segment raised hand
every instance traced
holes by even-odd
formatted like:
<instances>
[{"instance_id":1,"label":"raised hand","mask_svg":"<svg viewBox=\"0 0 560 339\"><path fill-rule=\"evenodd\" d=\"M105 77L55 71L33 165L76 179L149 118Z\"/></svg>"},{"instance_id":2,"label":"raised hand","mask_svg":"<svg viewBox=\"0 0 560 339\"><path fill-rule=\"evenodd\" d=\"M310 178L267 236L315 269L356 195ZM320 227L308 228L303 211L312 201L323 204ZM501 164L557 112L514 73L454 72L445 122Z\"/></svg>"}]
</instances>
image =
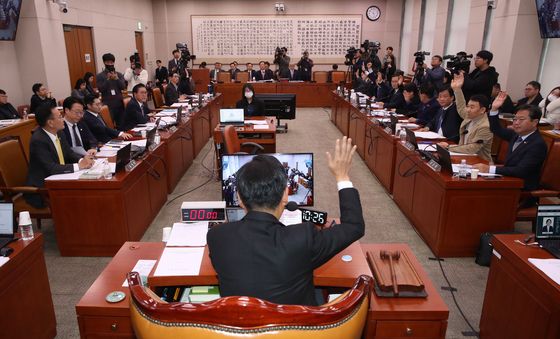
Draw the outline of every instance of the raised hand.
<instances>
[{"instance_id":1,"label":"raised hand","mask_svg":"<svg viewBox=\"0 0 560 339\"><path fill-rule=\"evenodd\" d=\"M507 93L504 91L500 91L492 103L491 110L493 111L497 111L502 106L505 101L507 97Z\"/></svg>"},{"instance_id":2,"label":"raised hand","mask_svg":"<svg viewBox=\"0 0 560 339\"><path fill-rule=\"evenodd\" d=\"M451 85L452 89L456 90L461 89L464 83L464 75L461 71L461 73L454 75L453 80L452 78Z\"/></svg>"},{"instance_id":3,"label":"raised hand","mask_svg":"<svg viewBox=\"0 0 560 339\"><path fill-rule=\"evenodd\" d=\"M350 166L352 161L352 157L356 150L357 146L352 146L352 140L344 136L342 140L338 139L336 140L334 156L327 152L326 153L328 161L328 165L331 172L334 175L337 182L342 181L349 181L349 174Z\"/></svg>"}]
</instances>

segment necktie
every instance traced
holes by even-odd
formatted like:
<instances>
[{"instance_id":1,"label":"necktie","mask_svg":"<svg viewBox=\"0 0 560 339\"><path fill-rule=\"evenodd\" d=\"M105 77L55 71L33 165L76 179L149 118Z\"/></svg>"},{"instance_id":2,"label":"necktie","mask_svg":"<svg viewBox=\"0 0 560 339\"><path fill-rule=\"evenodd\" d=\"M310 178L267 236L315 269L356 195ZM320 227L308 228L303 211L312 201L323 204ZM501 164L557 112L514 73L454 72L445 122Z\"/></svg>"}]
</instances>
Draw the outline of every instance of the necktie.
<instances>
[{"instance_id":1,"label":"necktie","mask_svg":"<svg viewBox=\"0 0 560 339\"><path fill-rule=\"evenodd\" d=\"M440 113L439 117L438 118L438 123L436 131L439 131L441 128L445 112L445 110L442 110Z\"/></svg>"},{"instance_id":2,"label":"necktie","mask_svg":"<svg viewBox=\"0 0 560 339\"><path fill-rule=\"evenodd\" d=\"M516 149L523 141L522 137L520 136L518 136L512 148L512 152L516 150Z\"/></svg>"},{"instance_id":3,"label":"necktie","mask_svg":"<svg viewBox=\"0 0 560 339\"><path fill-rule=\"evenodd\" d=\"M60 141L58 137L58 135L55 140L55 147L58 155L59 163L62 165L66 164L65 163L63 153L61 147Z\"/></svg>"},{"instance_id":4,"label":"necktie","mask_svg":"<svg viewBox=\"0 0 560 339\"><path fill-rule=\"evenodd\" d=\"M82 146L82 144L76 129L76 125L75 123L72 127L72 134L73 132L75 146L78 147Z\"/></svg>"},{"instance_id":5,"label":"necktie","mask_svg":"<svg viewBox=\"0 0 560 339\"><path fill-rule=\"evenodd\" d=\"M106 124L101 115L99 114L98 113L97 117L101 122L105 127L106 125Z\"/></svg>"}]
</instances>

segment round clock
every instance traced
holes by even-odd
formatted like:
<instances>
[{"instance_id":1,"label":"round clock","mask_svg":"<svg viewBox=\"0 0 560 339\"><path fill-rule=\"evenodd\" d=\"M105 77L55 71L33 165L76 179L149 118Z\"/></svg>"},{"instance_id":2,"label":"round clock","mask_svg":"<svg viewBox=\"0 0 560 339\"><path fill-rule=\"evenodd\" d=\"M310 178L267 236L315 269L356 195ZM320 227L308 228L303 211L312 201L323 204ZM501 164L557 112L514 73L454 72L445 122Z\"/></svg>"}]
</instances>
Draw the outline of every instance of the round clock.
<instances>
[{"instance_id":1,"label":"round clock","mask_svg":"<svg viewBox=\"0 0 560 339\"><path fill-rule=\"evenodd\" d=\"M367 9L366 14L367 18L371 21L375 21L379 19L381 15L381 11L380 11L379 7L375 6L371 6Z\"/></svg>"}]
</instances>

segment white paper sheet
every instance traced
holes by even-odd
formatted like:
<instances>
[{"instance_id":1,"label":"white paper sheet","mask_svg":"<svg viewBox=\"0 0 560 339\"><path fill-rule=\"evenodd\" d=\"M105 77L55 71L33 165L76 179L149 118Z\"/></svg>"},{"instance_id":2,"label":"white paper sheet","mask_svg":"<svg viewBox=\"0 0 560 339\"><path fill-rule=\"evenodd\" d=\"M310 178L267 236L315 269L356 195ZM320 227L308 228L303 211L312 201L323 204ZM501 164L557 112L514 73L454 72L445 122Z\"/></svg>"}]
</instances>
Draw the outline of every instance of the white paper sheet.
<instances>
[{"instance_id":1,"label":"white paper sheet","mask_svg":"<svg viewBox=\"0 0 560 339\"><path fill-rule=\"evenodd\" d=\"M446 138L442 136L437 133L429 131L425 132L419 131L415 131L414 133L417 138L430 139L444 139Z\"/></svg>"},{"instance_id":2,"label":"white paper sheet","mask_svg":"<svg viewBox=\"0 0 560 339\"><path fill-rule=\"evenodd\" d=\"M244 120L245 124L260 125L268 125L268 121L266 120Z\"/></svg>"},{"instance_id":3,"label":"white paper sheet","mask_svg":"<svg viewBox=\"0 0 560 339\"><path fill-rule=\"evenodd\" d=\"M557 284L560 285L560 259L542 259L530 258L527 260L544 273Z\"/></svg>"},{"instance_id":4,"label":"white paper sheet","mask_svg":"<svg viewBox=\"0 0 560 339\"><path fill-rule=\"evenodd\" d=\"M89 171L94 170L102 167L105 160L106 159L96 159L91 169L77 171L72 173L67 173L55 175L52 175L44 179L49 181L56 180L78 180L81 175L86 171L91 170Z\"/></svg>"},{"instance_id":5,"label":"white paper sheet","mask_svg":"<svg viewBox=\"0 0 560 339\"><path fill-rule=\"evenodd\" d=\"M187 107L189 106L188 102L183 102L179 103L175 103L170 106L172 107L176 107L174 108L181 107Z\"/></svg>"},{"instance_id":6,"label":"white paper sheet","mask_svg":"<svg viewBox=\"0 0 560 339\"><path fill-rule=\"evenodd\" d=\"M166 247L164 250L155 270L154 276L193 276L199 274L202 259L204 251L204 247L183 247L179 248L171 247Z\"/></svg>"},{"instance_id":7,"label":"white paper sheet","mask_svg":"<svg viewBox=\"0 0 560 339\"><path fill-rule=\"evenodd\" d=\"M22 119L3 119L5 120L0 120L0 126L9 126L19 122Z\"/></svg>"},{"instance_id":8,"label":"white paper sheet","mask_svg":"<svg viewBox=\"0 0 560 339\"><path fill-rule=\"evenodd\" d=\"M281 223L287 226L290 225L302 223L302 212L299 210L292 211L284 210L279 220Z\"/></svg>"},{"instance_id":9,"label":"white paper sheet","mask_svg":"<svg viewBox=\"0 0 560 339\"><path fill-rule=\"evenodd\" d=\"M256 130L267 130L269 128L268 124L266 125L253 125L253 129Z\"/></svg>"},{"instance_id":10,"label":"white paper sheet","mask_svg":"<svg viewBox=\"0 0 560 339\"><path fill-rule=\"evenodd\" d=\"M0 267L4 265L5 263L9 261L10 258L8 257L0 257Z\"/></svg>"},{"instance_id":11,"label":"white paper sheet","mask_svg":"<svg viewBox=\"0 0 560 339\"><path fill-rule=\"evenodd\" d=\"M197 222L195 223L174 223L171 233L167 242L166 246L206 246L206 237L208 230L208 222Z\"/></svg>"},{"instance_id":12,"label":"white paper sheet","mask_svg":"<svg viewBox=\"0 0 560 339\"><path fill-rule=\"evenodd\" d=\"M175 116L177 112L177 110L175 109L166 109L156 113L155 117L168 117Z\"/></svg>"},{"instance_id":13,"label":"white paper sheet","mask_svg":"<svg viewBox=\"0 0 560 339\"><path fill-rule=\"evenodd\" d=\"M154 265L156 264L157 260L144 260L142 259L137 261L136 265L132 268L130 272L138 272L140 275L142 279L142 283L145 284L147 277L151 271ZM128 282L126 278L122 285L124 287L128 287Z\"/></svg>"},{"instance_id":14,"label":"white paper sheet","mask_svg":"<svg viewBox=\"0 0 560 339\"><path fill-rule=\"evenodd\" d=\"M451 156L477 156L477 154L469 154L461 153L453 152L449 152Z\"/></svg>"},{"instance_id":15,"label":"white paper sheet","mask_svg":"<svg viewBox=\"0 0 560 339\"><path fill-rule=\"evenodd\" d=\"M452 164L452 168L454 173L459 173L459 168L460 164ZM469 165L467 165L467 170L466 168L467 173L470 173L471 169L471 166ZM483 173L479 173L480 176Z\"/></svg>"},{"instance_id":16,"label":"white paper sheet","mask_svg":"<svg viewBox=\"0 0 560 339\"><path fill-rule=\"evenodd\" d=\"M136 140L129 142L133 145L140 147L145 147L147 142L146 139L138 139L140 140Z\"/></svg>"},{"instance_id":17,"label":"white paper sheet","mask_svg":"<svg viewBox=\"0 0 560 339\"><path fill-rule=\"evenodd\" d=\"M96 157L100 157L101 158L106 157L106 158L114 156L116 156L118 150L116 149L111 148L109 149L102 150L96 154Z\"/></svg>"},{"instance_id":18,"label":"white paper sheet","mask_svg":"<svg viewBox=\"0 0 560 339\"><path fill-rule=\"evenodd\" d=\"M424 143L419 143L418 146L419 150L426 151L436 151L437 149L436 144Z\"/></svg>"}]
</instances>

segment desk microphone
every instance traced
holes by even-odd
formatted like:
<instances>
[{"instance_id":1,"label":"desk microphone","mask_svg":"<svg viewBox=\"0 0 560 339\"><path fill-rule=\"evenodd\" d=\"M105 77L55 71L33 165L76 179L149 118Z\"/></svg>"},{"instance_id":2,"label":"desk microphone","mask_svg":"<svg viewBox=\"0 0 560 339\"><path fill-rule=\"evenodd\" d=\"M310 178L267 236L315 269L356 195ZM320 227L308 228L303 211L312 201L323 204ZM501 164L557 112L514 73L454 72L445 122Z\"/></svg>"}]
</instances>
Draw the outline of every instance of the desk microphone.
<instances>
[{"instance_id":1,"label":"desk microphone","mask_svg":"<svg viewBox=\"0 0 560 339\"><path fill-rule=\"evenodd\" d=\"M295 211L299 209L302 213L302 221L307 222L311 222L318 225L325 225L327 222L327 212L318 211L302 208L294 201L289 201L284 208L290 211Z\"/></svg>"},{"instance_id":2,"label":"desk microphone","mask_svg":"<svg viewBox=\"0 0 560 339\"><path fill-rule=\"evenodd\" d=\"M482 139L480 139L474 142L467 143L462 145L449 145L452 146L462 146L474 144L483 144L484 142L484 140Z\"/></svg>"}]
</instances>

